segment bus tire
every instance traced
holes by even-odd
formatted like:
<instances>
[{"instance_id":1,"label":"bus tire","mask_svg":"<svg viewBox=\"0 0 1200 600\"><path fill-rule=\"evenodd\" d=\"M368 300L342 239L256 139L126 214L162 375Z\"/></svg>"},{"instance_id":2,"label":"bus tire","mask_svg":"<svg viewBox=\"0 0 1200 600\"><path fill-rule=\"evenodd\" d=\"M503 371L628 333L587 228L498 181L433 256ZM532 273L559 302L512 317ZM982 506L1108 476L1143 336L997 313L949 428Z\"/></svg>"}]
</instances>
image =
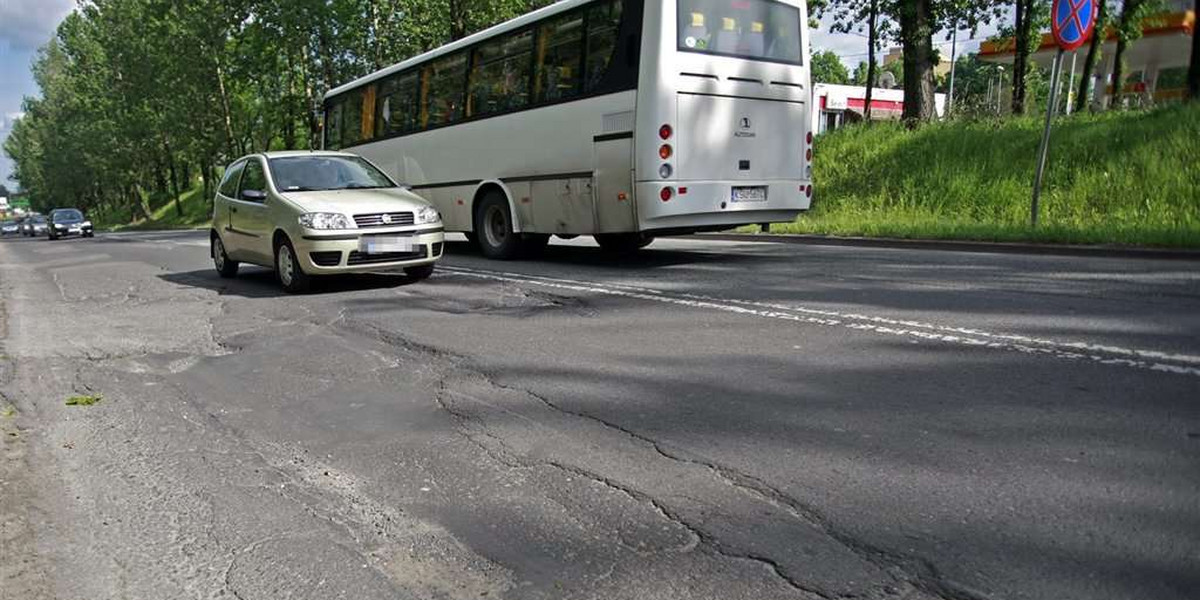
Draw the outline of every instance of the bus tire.
<instances>
[{"instance_id":1,"label":"bus tire","mask_svg":"<svg viewBox=\"0 0 1200 600\"><path fill-rule=\"evenodd\" d=\"M496 190L487 193L477 205L474 217L474 233L482 254L490 259L509 260L520 257L524 244L521 235L514 232L512 215L507 201L504 195Z\"/></svg>"},{"instance_id":2,"label":"bus tire","mask_svg":"<svg viewBox=\"0 0 1200 600\"><path fill-rule=\"evenodd\" d=\"M651 235L640 233L619 233L615 234L598 234L594 236L595 240L604 251L615 254L628 254L633 253L651 244L655 238Z\"/></svg>"}]
</instances>

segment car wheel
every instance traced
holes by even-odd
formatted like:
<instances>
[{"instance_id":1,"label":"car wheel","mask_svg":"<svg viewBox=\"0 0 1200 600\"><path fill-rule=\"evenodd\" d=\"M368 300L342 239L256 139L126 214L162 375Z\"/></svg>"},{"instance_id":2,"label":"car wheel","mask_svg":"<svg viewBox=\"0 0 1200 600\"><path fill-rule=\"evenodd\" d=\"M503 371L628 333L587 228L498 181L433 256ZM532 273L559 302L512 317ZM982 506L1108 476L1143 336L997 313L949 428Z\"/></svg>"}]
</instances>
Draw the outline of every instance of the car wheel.
<instances>
[{"instance_id":1,"label":"car wheel","mask_svg":"<svg viewBox=\"0 0 1200 600\"><path fill-rule=\"evenodd\" d=\"M415 281L419 281L427 279L432 276L435 270L435 265L431 264L413 267L409 267L404 269L406 276Z\"/></svg>"},{"instance_id":2,"label":"car wheel","mask_svg":"<svg viewBox=\"0 0 1200 600\"><path fill-rule=\"evenodd\" d=\"M650 235L639 233L620 233L618 234L599 234L594 237L596 241L604 251L616 254L629 254L637 251L649 245L654 241L654 237Z\"/></svg>"},{"instance_id":3,"label":"car wheel","mask_svg":"<svg viewBox=\"0 0 1200 600\"><path fill-rule=\"evenodd\" d=\"M293 248L289 240L285 239L275 248L275 267L277 278L284 290L289 293L303 293L311 287L311 277L303 271Z\"/></svg>"},{"instance_id":4,"label":"car wheel","mask_svg":"<svg viewBox=\"0 0 1200 600\"><path fill-rule=\"evenodd\" d=\"M210 251L216 269L221 278L231 278L236 277L240 266L238 262L231 260L228 256L220 236L214 235L211 240Z\"/></svg>"},{"instance_id":5,"label":"car wheel","mask_svg":"<svg viewBox=\"0 0 1200 600\"><path fill-rule=\"evenodd\" d=\"M51 241L55 241L59 238L56 234L52 233L48 233L48 239Z\"/></svg>"}]
</instances>

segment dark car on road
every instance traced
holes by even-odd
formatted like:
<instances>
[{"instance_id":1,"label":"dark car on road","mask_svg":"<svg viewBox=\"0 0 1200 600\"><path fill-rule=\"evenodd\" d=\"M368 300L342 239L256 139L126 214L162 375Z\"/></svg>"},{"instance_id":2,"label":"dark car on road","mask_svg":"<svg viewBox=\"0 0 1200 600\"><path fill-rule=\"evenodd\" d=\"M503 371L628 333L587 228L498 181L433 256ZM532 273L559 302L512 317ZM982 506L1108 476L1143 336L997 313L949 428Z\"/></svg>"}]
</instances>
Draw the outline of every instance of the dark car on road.
<instances>
[{"instance_id":1,"label":"dark car on road","mask_svg":"<svg viewBox=\"0 0 1200 600\"><path fill-rule=\"evenodd\" d=\"M56 209L51 212L48 219L47 234L50 240L54 240L72 235L79 235L83 237L94 237L93 225L80 210L72 208L66 209Z\"/></svg>"},{"instance_id":2,"label":"dark car on road","mask_svg":"<svg viewBox=\"0 0 1200 600\"><path fill-rule=\"evenodd\" d=\"M34 215L26 218L22 225L21 231L24 236L33 237L46 234L48 227L46 217L39 215Z\"/></svg>"}]
</instances>

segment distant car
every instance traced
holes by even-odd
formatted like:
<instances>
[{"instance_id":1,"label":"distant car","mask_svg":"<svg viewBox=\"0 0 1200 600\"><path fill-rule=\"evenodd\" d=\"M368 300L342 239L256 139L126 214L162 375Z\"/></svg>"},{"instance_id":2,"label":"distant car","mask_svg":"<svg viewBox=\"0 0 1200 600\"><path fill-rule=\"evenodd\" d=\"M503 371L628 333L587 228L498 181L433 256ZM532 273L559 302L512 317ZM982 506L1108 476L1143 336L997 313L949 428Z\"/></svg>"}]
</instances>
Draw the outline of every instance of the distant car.
<instances>
[{"instance_id":1,"label":"distant car","mask_svg":"<svg viewBox=\"0 0 1200 600\"><path fill-rule=\"evenodd\" d=\"M47 234L48 227L46 218L41 215L37 215L26 218L22 225L22 234L26 236L33 237Z\"/></svg>"},{"instance_id":2,"label":"distant car","mask_svg":"<svg viewBox=\"0 0 1200 600\"><path fill-rule=\"evenodd\" d=\"M282 287L291 294L307 290L314 276L402 269L411 279L426 279L434 272L434 264L442 254L444 242L443 226L440 214L423 199L400 186L367 160L350 154L330 152L285 152L251 155L238 160L228 167L215 199L209 252L221 277L236 277L240 261L273 268Z\"/></svg>"},{"instance_id":3,"label":"distant car","mask_svg":"<svg viewBox=\"0 0 1200 600\"><path fill-rule=\"evenodd\" d=\"M47 233L49 239L54 240L73 235L79 235L83 237L93 237L94 233L93 225L80 210L72 208L56 209L51 211L48 218Z\"/></svg>"},{"instance_id":4,"label":"distant car","mask_svg":"<svg viewBox=\"0 0 1200 600\"><path fill-rule=\"evenodd\" d=\"M0 224L0 234L5 236L10 235L15 235L20 233L20 225L15 221L5 221Z\"/></svg>"}]
</instances>

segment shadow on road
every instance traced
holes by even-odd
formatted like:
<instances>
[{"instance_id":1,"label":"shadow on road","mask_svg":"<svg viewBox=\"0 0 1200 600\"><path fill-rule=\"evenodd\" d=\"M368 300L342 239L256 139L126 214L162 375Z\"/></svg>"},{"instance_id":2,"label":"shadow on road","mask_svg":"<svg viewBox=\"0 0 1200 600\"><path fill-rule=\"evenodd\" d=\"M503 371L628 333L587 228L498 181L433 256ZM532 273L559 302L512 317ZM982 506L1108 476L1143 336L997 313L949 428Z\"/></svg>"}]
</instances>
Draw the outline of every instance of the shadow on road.
<instances>
[{"instance_id":1,"label":"shadow on road","mask_svg":"<svg viewBox=\"0 0 1200 600\"><path fill-rule=\"evenodd\" d=\"M268 298L285 297L290 295L281 289L273 271L264 268L244 267L242 271L235 279L222 279L213 270L202 270L159 275L160 279L173 283L216 291L223 296L235 296L247 298ZM402 274L381 274L368 274L315 277L309 295L316 295L392 288L416 282Z\"/></svg>"}]
</instances>

